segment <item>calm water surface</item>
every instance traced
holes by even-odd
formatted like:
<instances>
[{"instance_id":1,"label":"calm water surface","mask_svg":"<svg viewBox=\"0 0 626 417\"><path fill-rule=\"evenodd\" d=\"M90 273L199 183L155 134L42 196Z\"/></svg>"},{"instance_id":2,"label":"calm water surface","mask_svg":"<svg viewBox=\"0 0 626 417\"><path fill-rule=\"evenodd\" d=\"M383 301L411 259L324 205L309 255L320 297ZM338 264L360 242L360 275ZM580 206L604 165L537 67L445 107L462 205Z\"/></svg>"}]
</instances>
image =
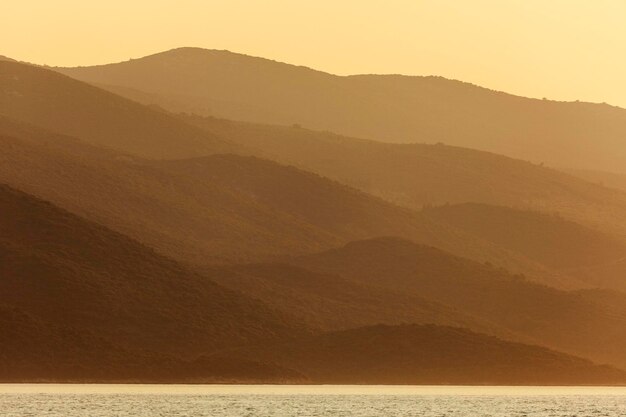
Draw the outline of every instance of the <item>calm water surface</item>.
<instances>
[{"instance_id":1,"label":"calm water surface","mask_svg":"<svg viewBox=\"0 0 626 417\"><path fill-rule=\"evenodd\" d=\"M109 417L209 416L214 417L262 416L272 417L293 416L355 416L359 417L422 416L495 416L560 416L626 416L626 388L497 387L359 386L301 386L193 385L102 385L0 384L0 417L70 417L74 416Z\"/></svg>"}]
</instances>

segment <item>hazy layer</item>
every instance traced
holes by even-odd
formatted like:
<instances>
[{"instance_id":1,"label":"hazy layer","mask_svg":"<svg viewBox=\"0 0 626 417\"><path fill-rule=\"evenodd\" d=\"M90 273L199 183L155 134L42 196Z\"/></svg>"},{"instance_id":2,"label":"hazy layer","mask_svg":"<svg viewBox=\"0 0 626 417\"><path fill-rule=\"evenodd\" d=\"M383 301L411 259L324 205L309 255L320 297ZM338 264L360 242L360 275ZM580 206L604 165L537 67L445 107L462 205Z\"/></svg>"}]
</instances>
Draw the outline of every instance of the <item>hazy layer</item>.
<instances>
[{"instance_id":1,"label":"hazy layer","mask_svg":"<svg viewBox=\"0 0 626 417\"><path fill-rule=\"evenodd\" d=\"M17 2L4 2L0 10L6 18L0 26L0 39L4 40L0 53L16 59L51 65L71 66L114 62L180 46L194 46L235 51L313 67L339 74L368 73L399 73L415 75L440 75L530 97L605 102L626 107L626 57L623 53L626 31L623 21L626 11L626 3L620 0L595 2L580 0L518 0L430 1L400 0L385 2L370 0L287 2L281 0L212 2L189 0L182 3L159 0L88 2L65 0L50 2L24 0Z\"/></svg>"}]
</instances>

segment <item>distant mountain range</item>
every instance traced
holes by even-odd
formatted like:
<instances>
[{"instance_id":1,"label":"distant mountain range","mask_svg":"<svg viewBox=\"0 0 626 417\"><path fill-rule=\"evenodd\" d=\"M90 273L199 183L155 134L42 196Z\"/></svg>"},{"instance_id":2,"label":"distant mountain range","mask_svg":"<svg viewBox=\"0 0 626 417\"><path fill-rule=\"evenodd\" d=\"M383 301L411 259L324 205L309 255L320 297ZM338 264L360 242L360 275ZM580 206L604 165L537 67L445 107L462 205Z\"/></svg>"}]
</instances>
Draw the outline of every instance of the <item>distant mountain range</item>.
<instances>
[{"instance_id":1,"label":"distant mountain range","mask_svg":"<svg viewBox=\"0 0 626 417\"><path fill-rule=\"evenodd\" d=\"M148 104L157 104L169 110L246 121L285 125L298 124L308 128L389 142L445 144L485 150L552 166L625 172L626 156L623 139L626 134L626 110L604 104L558 102L519 97L444 78L391 75L369 75L337 76L310 69L230 52L195 48L181 48L125 62L98 66L55 69L75 78L100 85L117 93Z\"/></svg>"},{"instance_id":2,"label":"distant mountain range","mask_svg":"<svg viewBox=\"0 0 626 417\"><path fill-rule=\"evenodd\" d=\"M236 54L185 48L126 63L94 68L56 69L0 60L0 381L333 383L454 384L616 384L626 382L626 347L626 192L599 184L573 157L576 146L590 146L588 165L618 161L621 155L607 146L620 132L622 110L601 106L528 100L437 78L365 76L341 77ZM490 152L440 144L395 144L312 130L308 126L377 139L410 140L403 134L413 129L418 136L454 135L455 141ZM566 173L492 152L512 154L527 148L575 170ZM566 137L573 142L566 152L546 152ZM291 125L281 126L220 119L206 114ZM586 143L591 122L603 127L592 135L598 149Z\"/></svg>"},{"instance_id":3,"label":"distant mountain range","mask_svg":"<svg viewBox=\"0 0 626 417\"><path fill-rule=\"evenodd\" d=\"M444 145L390 144L341 136L327 132L317 132L299 128L289 128L233 122L218 119L183 116L183 120L203 128L212 133L236 142L262 156L313 171L403 206L420 209L424 206L475 202L562 213L566 217L615 233L626 234L625 193L583 180L556 170L491 153Z\"/></svg>"}]
</instances>

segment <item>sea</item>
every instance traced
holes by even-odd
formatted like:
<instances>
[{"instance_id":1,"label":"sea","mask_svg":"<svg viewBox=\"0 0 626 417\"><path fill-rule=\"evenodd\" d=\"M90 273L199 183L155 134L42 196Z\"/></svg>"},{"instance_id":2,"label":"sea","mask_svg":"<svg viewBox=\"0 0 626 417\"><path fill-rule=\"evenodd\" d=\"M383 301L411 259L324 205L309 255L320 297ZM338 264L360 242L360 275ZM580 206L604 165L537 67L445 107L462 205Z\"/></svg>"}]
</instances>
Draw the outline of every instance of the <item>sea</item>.
<instances>
[{"instance_id":1,"label":"sea","mask_svg":"<svg viewBox=\"0 0 626 417\"><path fill-rule=\"evenodd\" d=\"M433 417L455 416L472 417L552 416L569 417L626 416L626 388L612 387L499 387L477 386L407 386L257 385L194 385L56 384L0 384L0 416L5 417L131 417L194 417L198 416L223 417L256 416L271 417L295 416L336 417L348 416L365 417L422 416Z\"/></svg>"}]
</instances>

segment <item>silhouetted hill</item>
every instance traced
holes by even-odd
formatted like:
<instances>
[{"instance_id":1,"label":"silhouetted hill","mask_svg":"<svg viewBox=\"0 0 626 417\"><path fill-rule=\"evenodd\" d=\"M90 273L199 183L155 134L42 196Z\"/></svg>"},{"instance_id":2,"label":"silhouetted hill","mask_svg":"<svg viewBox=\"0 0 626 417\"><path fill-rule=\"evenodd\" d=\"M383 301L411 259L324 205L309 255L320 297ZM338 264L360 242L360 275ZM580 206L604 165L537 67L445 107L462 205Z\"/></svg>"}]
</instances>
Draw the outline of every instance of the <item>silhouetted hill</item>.
<instances>
[{"instance_id":1,"label":"silhouetted hill","mask_svg":"<svg viewBox=\"0 0 626 417\"><path fill-rule=\"evenodd\" d=\"M433 323L471 328L484 333L502 335L507 338L518 337L505 329L475 318L443 305L417 296L348 280L336 274L314 272L303 268L281 263L257 264L235 265L224 268L215 268L204 270L203 274L222 285L258 299L280 311L303 322L307 323L308 327L320 330L338 330L375 324Z\"/></svg>"},{"instance_id":2,"label":"silhouetted hill","mask_svg":"<svg viewBox=\"0 0 626 417\"><path fill-rule=\"evenodd\" d=\"M592 286L601 286L618 289L626 289L626 283L623 278L626 272L623 268L626 264L626 244L612 236L590 229L557 216L530 211L502 207L468 203L468 204L442 206L425 209L425 213L440 221L446 222L473 235L478 236L496 245L524 255L533 260L560 271L565 275L572 275L587 282Z\"/></svg>"},{"instance_id":3,"label":"silhouetted hill","mask_svg":"<svg viewBox=\"0 0 626 417\"><path fill-rule=\"evenodd\" d=\"M607 366L597 366L586 360L534 346L508 342L462 329L449 327L407 325L395 326L380 325L324 334L285 344L255 347L248 356L273 361L300 371L316 383L335 384L434 384L513 385L559 385L582 384L589 385L620 384L626 380L626 373Z\"/></svg>"},{"instance_id":4,"label":"silhouetted hill","mask_svg":"<svg viewBox=\"0 0 626 417\"><path fill-rule=\"evenodd\" d=\"M0 55L0 61L17 62L13 59L9 58L5 56Z\"/></svg>"},{"instance_id":5,"label":"silhouetted hill","mask_svg":"<svg viewBox=\"0 0 626 417\"><path fill-rule=\"evenodd\" d=\"M78 137L96 145L115 149L147 157L160 158L175 158L234 151L237 146L179 121L173 117L100 89L75 80L50 70L25 64L9 62L0 62L0 114L37 125L60 133Z\"/></svg>"},{"instance_id":6,"label":"silhouetted hill","mask_svg":"<svg viewBox=\"0 0 626 417\"><path fill-rule=\"evenodd\" d=\"M100 355L107 360L108 345L116 347L111 356L123 350L140 350L191 357L222 348L292 336L300 331L301 325L277 313L259 302L216 284L205 277L196 274L131 239L11 188L0 185L0 305L3 318L2 352L20 352L36 357L39 353L53 355L84 351L94 359ZM29 341L24 339L32 336L37 338Z\"/></svg>"},{"instance_id":7,"label":"silhouetted hill","mask_svg":"<svg viewBox=\"0 0 626 417\"><path fill-rule=\"evenodd\" d=\"M179 161L150 161L93 147L76 140L0 118L0 141L4 150L0 155L0 180L53 202L69 210L131 236L169 256L198 264L239 260L261 260L279 255L312 252L336 246L351 240L384 235L400 235L477 259L504 264L514 270L522 270L538 277L548 277L543 268L448 226L442 226L423 215L400 208L319 176L257 158L222 155Z\"/></svg>"},{"instance_id":8,"label":"silhouetted hill","mask_svg":"<svg viewBox=\"0 0 626 417\"><path fill-rule=\"evenodd\" d=\"M314 255L309 255L293 261L297 264L319 272L334 273L357 282L402 292L407 295L415 295L445 305L472 316L508 329L514 333L526 335L533 344L540 344L566 352L622 366L626 363L626 336L623 331L626 325L626 304L602 303L596 298L590 299L581 292L559 290L531 282L520 276L513 275L501 269L454 256L434 248L422 246L396 238L381 238L364 241L353 242L341 248Z\"/></svg>"},{"instance_id":9,"label":"silhouetted hill","mask_svg":"<svg viewBox=\"0 0 626 417\"><path fill-rule=\"evenodd\" d=\"M439 364L422 374L424 381L457 382L463 374L468 382L505 383L508 379L497 379L494 375L531 383L585 382L606 383L617 381L622 375L613 369L594 367L588 362L553 353L549 356L545 350L507 343L459 330L444 330L445 338L438 337L439 328L402 326L394 339L395 328L376 327L371 335L369 329L321 336L317 339L303 339L310 350L303 355L317 355L316 351L329 348L327 340L338 340L334 351L327 352L340 359L348 355L363 366L368 356L370 366L362 367L364 375L349 375L350 361L332 368L332 356L325 358L326 367L316 366L320 373L310 373L308 358L289 367L294 354L290 342L271 344L268 340L301 338L302 328L256 302L218 286L204 276L196 275L130 239L6 186L0 186L0 212L11 214L0 217L0 264L3 278L0 305L1 352L0 379L7 381L51 380L56 381L171 381L222 382L229 381L268 382L302 381L306 377L315 382L346 381L380 383L408 383L415 380L399 374L399 364L411 356L414 362L404 370L413 372L426 363ZM230 354L189 359L184 357L224 348L248 344L267 348L254 349L257 360L241 360ZM453 356L454 373L446 373L438 366L451 359L444 351ZM363 330L370 341L365 351L354 351L355 346L365 346L358 336ZM466 372L471 363L480 365L481 372ZM500 355L508 357L507 366L497 360ZM266 356L271 345L282 350L272 350L273 357ZM236 273L243 273L248 267L232 268ZM485 358L490 358L490 367L484 367ZM538 375L553 375L553 379Z\"/></svg>"},{"instance_id":10,"label":"silhouetted hill","mask_svg":"<svg viewBox=\"0 0 626 417\"><path fill-rule=\"evenodd\" d=\"M194 48L181 48L121 63L79 68L56 68L61 72L84 81L122 87L113 90L146 103L156 103L168 109L239 120L286 125L299 124L306 127L384 141L411 143L443 143L491 151L535 162L544 161L551 165L624 172L626 153L621 141L626 134L626 110L604 104L558 102L519 97L440 77L427 77L392 75L371 75L337 76L305 68L229 52Z\"/></svg>"},{"instance_id":11,"label":"silhouetted hill","mask_svg":"<svg viewBox=\"0 0 626 417\"><path fill-rule=\"evenodd\" d=\"M0 382L7 383L30 382L66 382L99 383L107 382L142 383L278 383L307 381L305 377L298 373L275 365L215 355L198 357L193 359L140 350L123 348L96 334L98 329L75 328L61 323L56 323L31 316L16 308L0 306Z\"/></svg>"},{"instance_id":12,"label":"silhouetted hill","mask_svg":"<svg viewBox=\"0 0 626 417\"><path fill-rule=\"evenodd\" d=\"M235 129L222 128L224 123L209 123L215 131L193 127L161 111L147 108L44 69L21 64L7 64L1 68L7 81L0 96L0 111L67 133L76 133L93 142L155 157L202 156L219 151L225 143L227 148L251 151L262 149L260 154L287 163L292 163L403 205L415 208L431 203L476 201L536 208L540 210L559 211L566 217L597 227L626 234L626 194L596 186L534 165L486 153L442 146L408 145L389 145L310 132L302 129L261 128L238 123ZM499 254L488 259L503 259L507 268L545 276L549 273L523 259L512 260L516 254ZM349 234L345 240L336 240L324 230L317 232L327 236L305 237L306 241L329 240L333 244L366 237L398 234L394 229L386 228L375 233ZM168 242L168 234L179 234L156 222L162 230L147 243L170 246L177 251L179 242ZM424 242L478 259L485 259L480 250L459 252L447 243L429 240ZM189 243L206 249L205 237L220 231L220 227L208 229L191 228L197 232L199 241ZM281 242L260 246L255 238L251 243L253 248L266 246L268 254L284 251ZM257 229L247 236L264 236L269 232ZM213 258L233 258L232 254L214 253ZM229 245L225 243L219 245L223 252L230 251ZM133 232L127 225L119 231L127 233ZM323 248L311 242L308 246L315 250ZM416 234L401 234L416 240ZM224 217L222 210L212 216ZM142 187L138 194L145 194L147 188ZM243 226L238 220L232 229ZM163 187L166 180L162 178L158 187ZM115 222L127 220L120 215ZM199 177L192 181L207 182ZM142 217L135 222L146 223Z\"/></svg>"},{"instance_id":13,"label":"silhouetted hill","mask_svg":"<svg viewBox=\"0 0 626 417\"><path fill-rule=\"evenodd\" d=\"M327 132L317 132L301 128L260 125L191 116L180 116L184 120L203 128L214 134L241 144L264 157L312 171L407 207L420 208L425 205L436 205L475 202L560 213L567 218L615 233L626 234L626 194L594 184L552 169L490 153L442 145L407 145L387 144L341 136Z\"/></svg>"}]
</instances>

